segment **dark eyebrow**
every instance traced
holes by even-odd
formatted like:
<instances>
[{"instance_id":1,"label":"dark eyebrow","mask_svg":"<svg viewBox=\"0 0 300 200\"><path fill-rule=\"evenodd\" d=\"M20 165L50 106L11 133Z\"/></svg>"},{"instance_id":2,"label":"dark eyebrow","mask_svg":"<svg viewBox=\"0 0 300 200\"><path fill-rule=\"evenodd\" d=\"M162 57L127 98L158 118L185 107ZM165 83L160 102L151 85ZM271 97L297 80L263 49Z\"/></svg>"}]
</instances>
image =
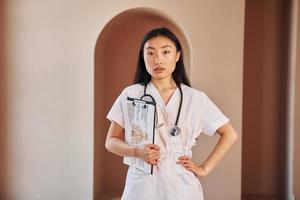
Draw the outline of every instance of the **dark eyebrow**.
<instances>
[{"instance_id":1,"label":"dark eyebrow","mask_svg":"<svg viewBox=\"0 0 300 200\"><path fill-rule=\"evenodd\" d=\"M169 45L165 45L160 48L166 48L167 47L171 48L171 46Z\"/></svg>"},{"instance_id":2,"label":"dark eyebrow","mask_svg":"<svg viewBox=\"0 0 300 200\"><path fill-rule=\"evenodd\" d=\"M173 48L169 45L165 45L160 47L161 48L168 48L166 47ZM145 49L154 49L156 48L150 46Z\"/></svg>"},{"instance_id":3,"label":"dark eyebrow","mask_svg":"<svg viewBox=\"0 0 300 200\"><path fill-rule=\"evenodd\" d=\"M150 46L145 49L154 49L156 48Z\"/></svg>"}]
</instances>

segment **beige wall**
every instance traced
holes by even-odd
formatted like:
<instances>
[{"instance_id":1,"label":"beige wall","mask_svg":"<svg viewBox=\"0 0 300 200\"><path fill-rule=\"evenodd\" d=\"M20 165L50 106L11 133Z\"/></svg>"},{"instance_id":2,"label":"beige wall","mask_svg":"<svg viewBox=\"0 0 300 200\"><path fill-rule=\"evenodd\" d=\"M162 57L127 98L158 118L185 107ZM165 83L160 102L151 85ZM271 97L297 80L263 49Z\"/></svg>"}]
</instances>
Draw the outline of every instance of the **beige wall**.
<instances>
[{"instance_id":1,"label":"beige wall","mask_svg":"<svg viewBox=\"0 0 300 200\"><path fill-rule=\"evenodd\" d=\"M192 49L191 53L192 57L191 75L192 85L198 89L205 91L208 95L223 111L228 116L240 135L238 142L233 147L220 165L207 177L202 180L202 182L207 199L240 199L241 189L241 157L242 131L242 101L243 47L244 25L244 1L219 1L216 5L213 0L209 3L198 6L199 17L194 17L198 19L199 29L192 28L188 31L190 34ZM194 149L194 159L199 162L203 161L210 152L217 141L218 137L210 138L202 135L198 141L198 145Z\"/></svg>"},{"instance_id":2,"label":"beige wall","mask_svg":"<svg viewBox=\"0 0 300 200\"><path fill-rule=\"evenodd\" d=\"M299 158L300 146L300 135L299 137L300 129L300 104L299 106L300 98L300 81L299 62L298 60L297 69L297 73L296 78L297 76L296 87L296 96L295 101L296 99L295 112L295 129L294 134L295 132L295 138L294 142L295 146L294 153L294 189L295 199L299 199L300 197L300 162ZM298 59L299 61L299 57L298 55Z\"/></svg>"},{"instance_id":3,"label":"beige wall","mask_svg":"<svg viewBox=\"0 0 300 200\"><path fill-rule=\"evenodd\" d=\"M294 177L294 189L295 199L300 199L300 161L299 157L300 147L300 103L299 105L300 99L300 59L299 55L300 49L299 50L300 42L299 44L300 38L300 34L299 36L300 31L298 31L298 51L297 49L298 54L297 61L296 82L296 92L295 103L296 101L295 108L295 121L294 134L295 132L294 139Z\"/></svg>"},{"instance_id":4,"label":"beige wall","mask_svg":"<svg viewBox=\"0 0 300 200\"><path fill-rule=\"evenodd\" d=\"M138 0L110 1L95 1L89 2L68 0L64 1L55 0L49 1L13 0L7 2L8 36L8 74L7 78L8 90L8 120L7 125L9 168L9 198L26 200L37 199L92 199L93 192L94 98L94 81L100 85L102 80L94 80L94 52L98 37L105 24L115 16L126 9L143 6L161 9L176 22L186 35L190 44L191 54L191 78L193 86L206 92L222 109L232 121L241 136L242 98L242 76L244 1L237 0L223 1L196 0L185 3L181 1L142 1ZM241 191L241 138L218 168L209 176L202 181L207 199L239 199ZM205 158L218 138L201 137L199 144L194 150L195 159L199 161ZM95 151L101 150L104 146L95 146ZM106 134L106 129L96 134Z\"/></svg>"},{"instance_id":5,"label":"beige wall","mask_svg":"<svg viewBox=\"0 0 300 200\"><path fill-rule=\"evenodd\" d=\"M6 101L6 95L5 86L6 80L5 73L6 75L5 57L6 51L5 40L6 42L5 33L5 5L3 1L0 1L0 45L0 98L0 199L4 199L4 195L6 188L5 189L6 179L6 173L5 169L6 165L6 132L6 107L5 109Z\"/></svg>"},{"instance_id":6,"label":"beige wall","mask_svg":"<svg viewBox=\"0 0 300 200\"><path fill-rule=\"evenodd\" d=\"M8 59L7 76L8 97L7 106L8 112L7 125L9 178L8 189L8 199L23 200L41 199L46 200L71 199L92 199L93 143L93 53L95 42L99 29L98 18L91 14L89 4L67 1L32 1L15 0L7 2Z\"/></svg>"}]
</instances>

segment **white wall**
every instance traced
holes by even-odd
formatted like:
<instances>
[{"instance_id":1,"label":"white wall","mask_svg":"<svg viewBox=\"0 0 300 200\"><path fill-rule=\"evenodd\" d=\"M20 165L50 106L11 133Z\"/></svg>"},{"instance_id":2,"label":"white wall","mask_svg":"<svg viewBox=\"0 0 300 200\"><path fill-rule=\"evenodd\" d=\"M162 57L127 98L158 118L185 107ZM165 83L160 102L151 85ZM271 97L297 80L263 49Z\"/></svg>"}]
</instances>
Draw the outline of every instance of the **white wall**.
<instances>
[{"instance_id":1,"label":"white wall","mask_svg":"<svg viewBox=\"0 0 300 200\"><path fill-rule=\"evenodd\" d=\"M97 38L105 24L113 17L126 9L143 6L157 8L165 12L178 23L185 32L190 41L192 61L191 69L193 86L206 92L223 110L231 119L237 130L241 135L242 97L242 89L244 2L239 0L217 1L206 0L185 2L181 1L143 1L139 0L109 1L98 0L90 1L53 0L45 1L21 0L11 0L7 2L8 24L8 89L9 93L8 120L9 157L10 179L9 185L10 193L9 198L18 200L47 199L51 200L60 199L92 199L93 169L93 119L94 49ZM207 199L223 199L234 200L240 198L241 188L241 136L239 141L222 163L212 174L202 181ZM204 159L217 138L210 138L202 137L199 146L195 149L197 160Z\"/></svg>"}]
</instances>

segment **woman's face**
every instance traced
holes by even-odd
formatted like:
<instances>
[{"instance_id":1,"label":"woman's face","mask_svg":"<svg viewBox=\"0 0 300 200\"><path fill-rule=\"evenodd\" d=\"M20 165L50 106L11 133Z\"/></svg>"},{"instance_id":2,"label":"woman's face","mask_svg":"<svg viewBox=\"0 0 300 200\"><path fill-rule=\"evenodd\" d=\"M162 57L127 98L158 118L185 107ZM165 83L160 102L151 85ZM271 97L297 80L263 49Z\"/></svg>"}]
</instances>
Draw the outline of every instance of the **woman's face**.
<instances>
[{"instance_id":1,"label":"woman's face","mask_svg":"<svg viewBox=\"0 0 300 200\"><path fill-rule=\"evenodd\" d=\"M177 52L176 46L175 45L172 40L166 37L162 36L159 36L152 38L147 41L144 46L144 60L146 67L147 72L155 79L162 79L169 78L174 70L176 66L176 62L179 60L180 56L180 52Z\"/></svg>"}]
</instances>

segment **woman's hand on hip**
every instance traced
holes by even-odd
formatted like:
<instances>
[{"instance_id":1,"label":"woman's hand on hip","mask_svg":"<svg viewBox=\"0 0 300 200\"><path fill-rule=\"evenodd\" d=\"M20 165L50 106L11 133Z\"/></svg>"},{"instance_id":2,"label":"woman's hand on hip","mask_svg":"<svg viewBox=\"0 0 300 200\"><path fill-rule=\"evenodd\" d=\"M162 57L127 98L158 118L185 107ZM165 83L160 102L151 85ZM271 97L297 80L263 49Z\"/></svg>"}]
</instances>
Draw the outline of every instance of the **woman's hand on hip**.
<instances>
[{"instance_id":1,"label":"woman's hand on hip","mask_svg":"<svg viewBox=\"0 0 300 200\"><path fill-rule=\"evenodd\" d=\"M160 150L159 146L158 146L154 144L148 144L142 147L137 147L136 150L136 156L140 158L144 159L144 161L148 163L153 165L157 165L160 157Z\"/></svg>"},{"instance_id":2,"label":"woman's hand on hip","mask_svg":"<svg viewBox=\"0 0 300 200\"><path fill-rule=\"evenodd\" d=\"M191 158L185 155L186 156L183 156L179 157L177 163L182 165L186 170L193 172L196 176L203 177L209 174L209 173L204 167L200 165L200 166L195 163L195 162L191 160Z\"/></svg>"}]
</instances>

